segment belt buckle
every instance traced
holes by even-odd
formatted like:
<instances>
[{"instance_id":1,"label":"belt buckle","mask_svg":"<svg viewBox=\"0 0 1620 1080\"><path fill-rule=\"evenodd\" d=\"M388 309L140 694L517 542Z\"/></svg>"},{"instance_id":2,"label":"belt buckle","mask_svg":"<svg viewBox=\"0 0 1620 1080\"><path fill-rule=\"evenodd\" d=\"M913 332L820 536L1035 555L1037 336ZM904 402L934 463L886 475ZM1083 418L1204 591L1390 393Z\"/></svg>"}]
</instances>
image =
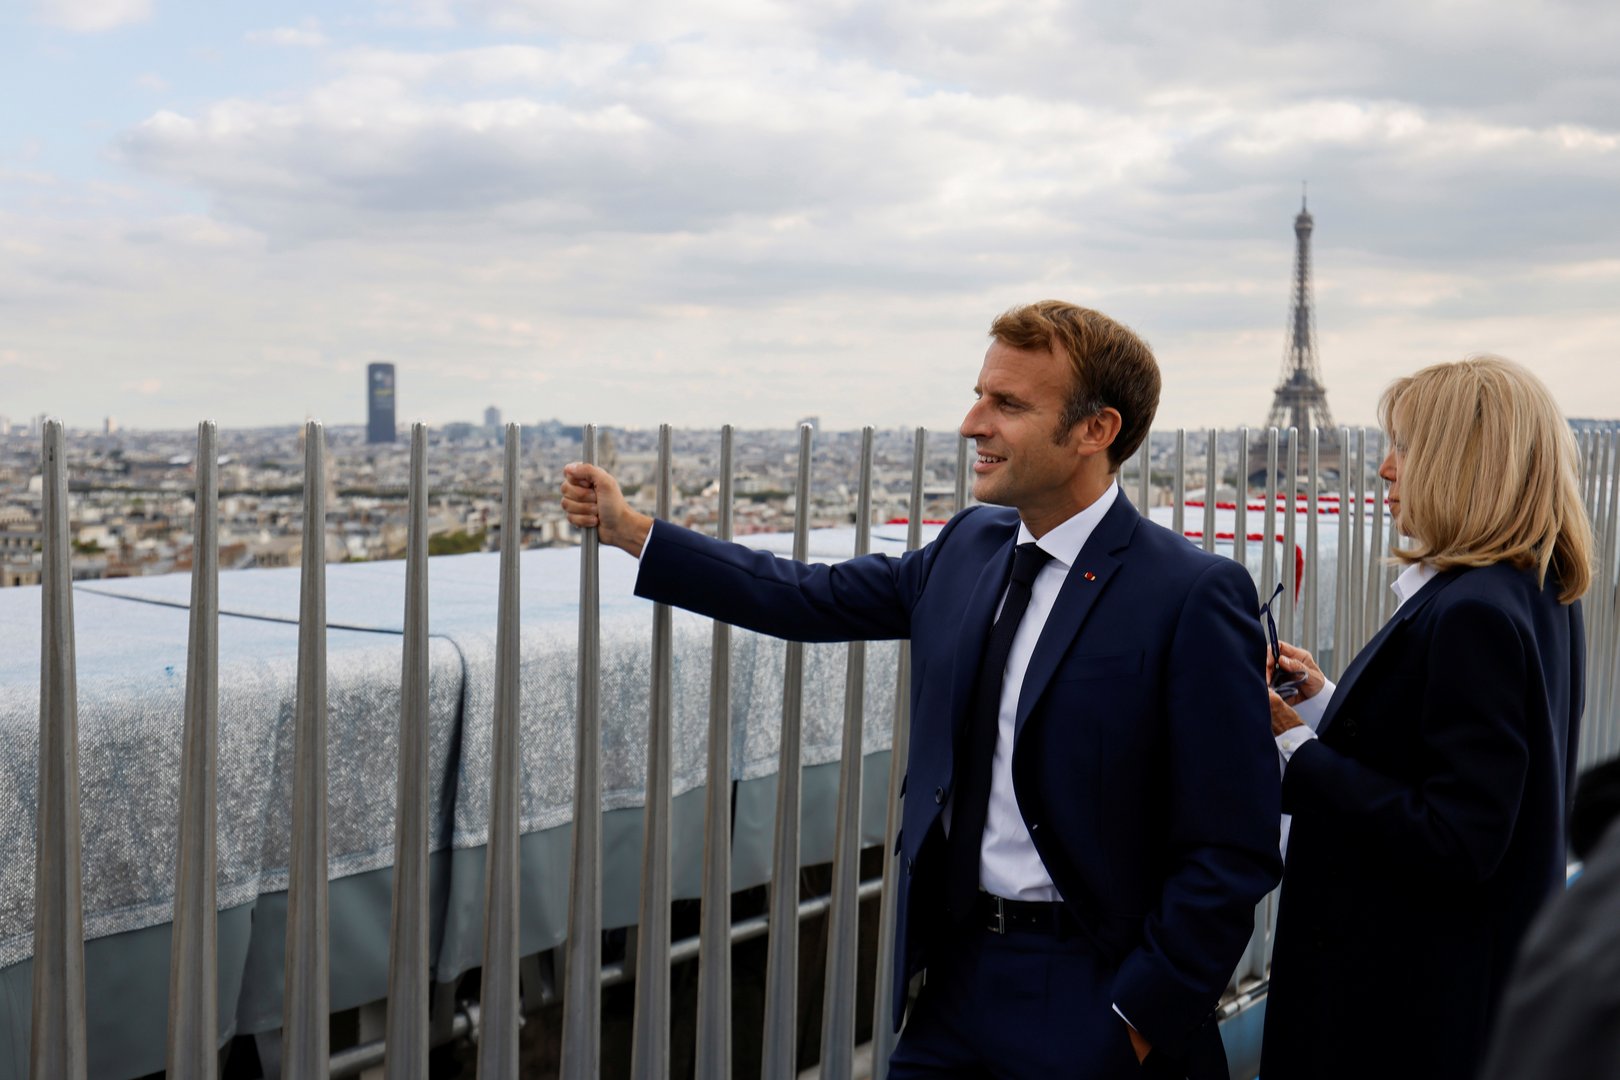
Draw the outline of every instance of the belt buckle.
<instances>
[{"instance_id":1,"label":"belt buckle","mask_svg":"<svg viewBox=\"0 0 1620 1080\"><path fill-rule=\"evenodd\" d=\"M1007 921L1004 900L999 896L991 895L990 898L993 902L992 915L993 923L987 927L991 932L1001 935L1007 934Z\"/></svg>"}]
</instances>

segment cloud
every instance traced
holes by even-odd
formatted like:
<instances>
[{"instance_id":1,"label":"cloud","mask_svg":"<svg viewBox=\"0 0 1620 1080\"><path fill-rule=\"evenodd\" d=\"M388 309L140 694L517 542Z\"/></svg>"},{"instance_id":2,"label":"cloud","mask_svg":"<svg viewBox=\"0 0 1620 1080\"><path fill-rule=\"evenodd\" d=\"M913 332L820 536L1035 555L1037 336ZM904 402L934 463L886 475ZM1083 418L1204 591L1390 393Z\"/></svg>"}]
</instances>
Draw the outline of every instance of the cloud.
<instances>
[{"instance_id":1,"label":"cloud","mask_svg":"<svg viewBox=\"0 0 1620 1080\"><path fill-rule=\"evenodd\" d=\"M76 32L98 32L148 20L153 12L153 0L35 0L38 14L42 22Z\"/></svg>"},{"instance_id":2,"label":"cloud","mask_svg":"<svg viewBox=\"0 0 1620 1080\"><path fill-rule=\"evenodd\" d=\"M329 39L321 29L319 21L314 19L306 19L297 27L286 26L265 30L250 31L246 36L246 40L253 43L302 48L322 48L329 44Z\"/></svg>"},{"instance_id":3,"label":"cloud","mask_svg":"<svg viewBox=\"0 0 1620 1080\"><path fill-rule=\"evenodd\" d=\"M161 372L165 392L150 405L183 424L229 401L245 415L358 417L356 363L381 356L401 364L401 413L456 420L499 398L510 416L592 416L614 423L749 421L780 423L816 411L835 426L871 421L949 425L960 417L990 315L1016 302L1053 294L1092 304L1136 326L1156 345L1168 373L1164 423L1259 422L1280 365L1300 179L1310 179L1323 361L1337 414L1367 420L1378 388L1399 371L1478 349L1516 350L1582 407L1620 412L1620 387L1569 377L1604 347L1620 243L1619 17L1600 4L1548 3L1527 14L1474 3L1303 8L1281 0L1123 5L1030 0L1014 9L986 0L895 0L882 4L445 0L383 5L393 30L322 52L294 81L154 112L116 137L114 159L180 201L124 204L83 184L64 191L1 173L0 344L101 373L97 386L119 387L123 368ZM290 29L325 39L319 22Z\"/></svg>"}]
</instances>

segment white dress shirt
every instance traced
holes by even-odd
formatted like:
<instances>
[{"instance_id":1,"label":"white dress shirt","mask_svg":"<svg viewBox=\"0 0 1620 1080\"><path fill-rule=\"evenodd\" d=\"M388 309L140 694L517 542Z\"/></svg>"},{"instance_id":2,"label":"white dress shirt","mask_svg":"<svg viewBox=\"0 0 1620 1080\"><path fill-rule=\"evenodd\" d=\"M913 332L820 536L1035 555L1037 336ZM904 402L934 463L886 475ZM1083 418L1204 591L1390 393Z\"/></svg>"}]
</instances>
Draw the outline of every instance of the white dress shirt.
<instances>
[{"instance_id":1,"label":"white dress shirt","mask_svg":"<svg viewBox=\"0 0 1620 1080\"><path fill-rule=\"evenodd\" d=\"M980 883L984 891L1003 898L1032 901L1053 901L1061 899L1031 840L1014 793L1011 763L1015 719L1022 683L1037 642L1064 583L1083 546L1118 496L1118 484L1112 484L1096 501L1037 540L1021 522L1016 543L1034 542L1052 556L1041 568L1031 586L1031 599L1014 636L1003 680L988 806L981 848ZM997 617L1006 597L997 605Z\"/></svg>"}]
</instances>

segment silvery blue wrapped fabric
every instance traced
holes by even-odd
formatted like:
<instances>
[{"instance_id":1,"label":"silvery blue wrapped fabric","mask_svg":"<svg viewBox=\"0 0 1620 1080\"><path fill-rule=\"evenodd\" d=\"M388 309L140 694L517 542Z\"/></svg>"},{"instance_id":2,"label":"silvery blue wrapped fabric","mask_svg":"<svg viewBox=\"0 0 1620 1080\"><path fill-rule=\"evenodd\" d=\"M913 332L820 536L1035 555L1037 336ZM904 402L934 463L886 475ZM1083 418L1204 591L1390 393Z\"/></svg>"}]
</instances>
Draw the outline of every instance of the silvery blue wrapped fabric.
<instances>
[{"instance_id":1,"label":"silvery blue wrapped fabric","mask_svg":"<svg viewBox=\"0 0 1620 1080\"><path fill-rule=\"evenodd\" d=\"M189 575L79 583L75 590L78 641L86 936L91 939L171 921ZM219 904L223 910L287 886L297 636L298 570L225 572L220 580ZM383 867L391 862L404 581L403 562L333 565L328 569L330 868L334 879ZM487 839L498 556L491 553L432 559L430 572L431 833L434 847L479 848ZM572 550L523 553L522 829L526 834L567 822L571 803L578 558ZM0 969L26 959L31 952L40 613L37 587L0 591ZM641 805L652 605L632 597L636 563L618 551L602 557L603 756L605 809ZM783 644L740 632L733 641L734 780L768 776L775 768L780 720ZM704 784L710 637L707 619L675 613L674 790L677 795ZM837 760L842 719L845 646L823 644L806 649L805 766ZM867 754L887 747L893 712L895 645L869 648L864 744ZM853 528L813 533L812 559L834 562L853 551ZM903 551L903 525L874 531L873 549ZM778 537L749 538L758 547L775 547Z\"/></svg>"}]
</instances>

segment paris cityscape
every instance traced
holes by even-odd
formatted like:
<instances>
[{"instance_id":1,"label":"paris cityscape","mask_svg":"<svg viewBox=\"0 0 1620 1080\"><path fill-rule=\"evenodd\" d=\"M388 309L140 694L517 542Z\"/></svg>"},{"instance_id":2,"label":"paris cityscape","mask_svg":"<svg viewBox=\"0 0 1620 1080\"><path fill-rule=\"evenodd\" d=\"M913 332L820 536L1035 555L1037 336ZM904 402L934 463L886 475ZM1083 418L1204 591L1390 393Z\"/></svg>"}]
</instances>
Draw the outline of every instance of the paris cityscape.
<instances>
[{"instance_id":1,"label":"paris cityscape","mask_svg":"<svg viewBox=\"0 0 1620 1080\"><path fill-rule=\"evenodd\" d=\"M68 456L74 579L89 580L188 571L191 566L195 434L182 431L124 431L108 416L99 432L70 432ZM397 365L377 361L366 368L367 424L327 428L327 559L340 562L404 558L409 444L396 415ZM302 550L303 426L220 431L220 562L223 569L298 566ZM500 407L491 404L480 419L445 424L429 431L430 555L497 550L503 518L500 496L505 431ZM1322 469L1337 480L1341 457L1318 354L1311 254L1312 217L1303 203L1294 221L1295 247L1283 368L1264 427L1322 432ZM41 413L22 426L0 415L0 588L40 583L40 434L47 417ZM740 534L790 531L797 512L797 430L742 428L735 435L733 530ZM555 498L564 463L581 458L582 426L552 419L522 425L523 548L578 544ZM811 529L849 524L856 519L860 431L815 431L808 521ZM673 521L712 532L717 520L719 435L713 431L680 428L672 436ZM601 430L598 459L616 473L638 509L654 509L658 430L608 427ZM905 519L909 511L914 431L888 428L874 433L873 522ZM950 431L929 432L924 469L924 518L941 520L957 508L958 436ZM1221 433L1215 498L1236 499L1244 459L1246 490L1264 485L1264 445L1252 440L1245 456L1240 432ZM1159 430L1146 445L1152 504L1169 503L1176 433ZM1185 442L1184 497L1202 497L1210 486L1203 467L1208 431L1189 431ZM1576 431L1614 428L1619 421L1571 419ZM805 417L800 423L819 430L819 418Z\"/></svg>"}]
</instances>

